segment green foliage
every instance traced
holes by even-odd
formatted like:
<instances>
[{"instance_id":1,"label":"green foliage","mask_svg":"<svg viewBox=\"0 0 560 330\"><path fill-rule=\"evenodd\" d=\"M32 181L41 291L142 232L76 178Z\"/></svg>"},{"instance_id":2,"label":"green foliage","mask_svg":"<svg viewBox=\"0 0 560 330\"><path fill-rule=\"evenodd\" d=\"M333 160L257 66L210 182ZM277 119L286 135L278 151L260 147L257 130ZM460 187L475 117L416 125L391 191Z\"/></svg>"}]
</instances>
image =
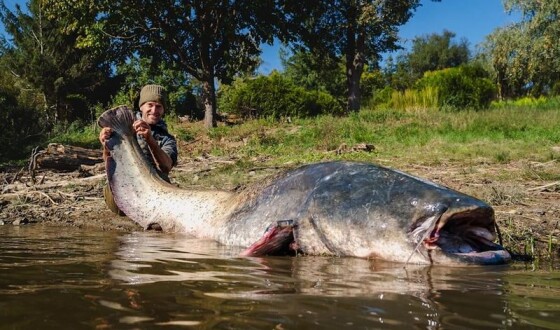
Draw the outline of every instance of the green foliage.
<instances>
[{"instance_id":1,"label":"green foliage","mask_svg":"<svg viewBox=\"0 0 560 330\"><path fill-rule=\"evenodd\" d=\"M438 107L448 109L483 109L488 107L491 101L495 96L496 90L488 75L481 66L475 65L463 65L456 68L450 68L442 70L425 73L424 77L416 83L416 90L436 89L438 97Z\"/></svg>"},{"instance_id":2,"label":"green foliage","mask_svg":"<svg viewBox=\"0 0 560 330\"><path fill-rule=\"evenodd\" d=\"M425 72L441 70L447 68L457 67L468 62L470 57L468 42L464 39L457 43L452 40L456 34L445 29L442 34L432 34L425 36L415 37L412 42L412 48L405 58L410 69L412 83L421 78Z\"/></svg>"},{"instance_id":3,"label":"green foliage","mask_svg":"<svg viewBox=\"0 0 560 330\"><path fill-rule=\"evenodd\" d=\"M58 121L70 121L90 118L89 104L100 102L107 102L109 94L105 88L110 84L110 67L104 59L107 55L76 47L77 35L76 30L68 29L69 21L60 17L45 15L42 1L32 0L27 3L27 9L22 9L17 5L15 12L10 11L2 2L0 6L0 18L11 41L2 44L2 62L10 71L16 74L24 80L27 88L31 88L41 93L46 104L40 113L44 118L45 124L54 125Z\"/></svg>"},{"instance_id":4,"label":"green foliage","mask_svg":"<svg viewBox=\"0 0 560 330\"><path fill-rule=\"evenodd\" d=\"M0 161L15 160L28 157L32 148L38 145L43 140L46 133L44 118L40 112L45 106L44 99L41 94L30 88L26 88L26 83L11 72L0 65L0 73L3 78L0 82L0 125L0 132L2 132L0 139ZM0 64L2 64L2 58L0 58Z\"/></svg>"},{"instance_id":5,"label":"green foliage","mask_svg":"<svg viewBox=\"0 0 560 330\"><path fill-rule=\"evenodd\" d=\"M298 49L289 58L284 51L281 55L284 71L283 75L290 79L297 85L309 90L316 90L325 92L331 95L342 103L344 102L347 90L345 70L345 66L343 60L336 60L319 53L315 53ZM366 65L360 79L360 90L361 98L367 101L374 96L376 90L383 88L385 83L383 75L380 70L371 68Z\"/></svg>"},{"instance_id":6,"label":"green foliage","mask_svg":"<svg viewBox=\"0 0 560 330\"><path fill-rule=\"evenodd\" d=\"M284 76L292 80L295 84L308 90L316 90L326 92L338 99L344 100L346 89L345 83L344 64L338 60L334 60L330 57L317 53L301 50L295 51L291 56L286 57L285 53L281 54L282 64L284 68Z\"/></svg>"},{"instance_id":7,"label":"green foliage","mask_svg":"<svg viewBox=\"0 0 560 330\"><path fill-rule=\"evenodd\" d=\"M317 91L308 91L301 87L295 85L291 80L284 77L276 71L267 76L260 76L253 79L237 80L230 86L224 86L220 92L219 105L221 112L240 115L244 117L271 117L275 118L290 117L302 117L315 116L321 114L340 114L344 111L334 98L325 92Z\"/></svg>"},{"instance_id":8,"label":"green foliage","mask_svg":"<svg viewBox=\"0 0 560 330\"><path fill-rule=\"evenodd\" d=\"M560 81L555 81L557 82L554 82L550 91L550 96L559 96L560 94Z\"/></svg>"},{"instance_id":9,"label":"green foliage","mask_svg":"<svg viewBox=\"0 0 560 330\"><path fill-rule=\"evenodd\" d=\"M411 78L410 68L407 60L406 59L406 54L400 53L394 60L393 56L390 56L386 59L384 69L383 67L383 72L387 85L392 89L396 90L403 91L412 87L414 82Z\"/></svg>"},{"instance_id":10,"label":"green foliage","mask_svg":"<svg viewBox=\"0 0 560 330\"><path fill-rule=\"evenodd\" d=\"M43 126L41 121L34 109L26 106L19 103L16 95L0 86L0 133L0 162L11 160L20 159L30 154L31 145L40 141Z\"/></svg>"},{"instance_id":11,"label":"green foliage","mask_svg":"<svg viewBox=\"0 0 560 330\"><path fill-rule=\"evenodd\" d=\"M285 1L284 8L284 14L291 24L296 25L295 30L296 47L303 47L318 55L343 60L345 65L347 106L347 111L359 111L361 102L360 91L361 76L367 64L377 64L381 53L398 49L398 27L409 20L413 12L420 4L419 0L375 1L324 0L307 2L303 7L301 1Z\"/></svg>"},{"instance_id":12,"label":"green foliage","mask_svg":"<svg viewBox=\"0 0 560 330\"><path fill-rule=\"evenodd\" d=\"M470 56L468 42L464 39L459 42L452 41L456 34L445 29L442 34L433 34L415 37L412 42L412 47L410 51L400 53L394 60L392 56L387 59L384 71L386 79L391 87L401 91L412 87L417 80L421 78L425 72L434 71L455 67L468 63Z\"/></svg>"},{"instance_id":13,"label":"green foliage","mask_svg":"<svg viewBox=\"0 0 560 330\"><path fill-rule=\"evenodd\" d=\"M369 100L375 98L383 97L383 94L379 96L375 95L378 91L382 91L385 87L385 79L382 72L378 69L371 69L366 67L361 77L360 84L361 94L362 100Z\"/></svg>"},{"instance_id":14,"label":"green foliage","mask_svg":"<svg viewBox=\"0 0 560 330\"><path fill-rule=\"evenodd\" d=\"M500 98L507 98L518 97L527 93L527 87L530 80L527 66L531 61L529 53L530 45L531 41L525 33L523 27L518 25L497 29L487 37L483 46L484 52L480 57L485 60L492 69L493 78L498 87L498 94Z\"/></svg>"},{"instance_id":15,"label":"green foliage","mask_svg":"<svg viewBox=\"0 0 560 330\"><path fill-rule=\"evenodd\" d=\"M87 125L80 121L76 121L68 124L60 123L53 130L53 137L48 142L65 144L95 149L101 147L98 138L99 134L99 130L94 121L94 123Z\"/></svg>"},{"instance_id":16,"label":"green foliage","mask_svg":"<svg viewBox=\"0 0 560 330\"><path fill-rule=\"evenodd\" d=\"M504 5L507 11L522 14L519 22L496 30L488 36L484 48L484 55L487 61L494 69L494 78L499 86L499 93L501 98L510 98L528 95L537 96L550 94L556 82L560 80L560 47L558 47L558 37L560 33L560 21L557 16L560 11L560 0L541 1L537 0L505 0Z\"/></svg>"},{"instance_id":17,"label":"green foliage","mask_svg":"<svg viewBox=\"0 0 560 330\"><path fill-rule=\"evenodd\" d=\"M493 101L490 106L496 109L513 109L511 108L520 109L560 109L560 97L556 96L550 98L542 96L538 97L527 96L529 97L524 97L513 100Z\"/></svg>"},{"instance_id":18,"label":"green foliage","mask_svg":"<svg viewBox=\"0 0 560 330\"><path fill-rule=\"evenodd\" d=\"M396 90L389 86L387 86L380 88L382 89L376 88L372 89L371 93L372 95L369 99L366 106L364 107L370 107L370 108L378 106L382 107L389 104L393 95L394 91Z\"/></svg>"},{"instance_id":19,"label":"green foliage","mask_svg":"<svg viewBox=\"0 0 560 330\"><path fill-rule=\"evenodd\" d=\"M199 119L203 118L203 112L200 108L194 95L194 87L189 75L183 71L166 63L160 63L154 66L149 59L134 56L125 63L117 67L117 74L124 77L123 85L112 101L111 107L121 105L127 105L134 109L138 109L138 102L140 89L147 84L155 83L164 86L167 92L168 100L166 107L166 115L177 116L188 116L192 119Z\"/></svg>"},{"instance_id":20,"label":"green foliage","mask_svg":"<svg viewBox=\"0 0 560 330\"><path fill-rule=\"evenodd\" d=\"M419 90L413 89L408 89L403 92L393 91L389 100L388 106L395 109L416 112L440 108L439 88L428 86Z\"/></svg>"}]
</instances>

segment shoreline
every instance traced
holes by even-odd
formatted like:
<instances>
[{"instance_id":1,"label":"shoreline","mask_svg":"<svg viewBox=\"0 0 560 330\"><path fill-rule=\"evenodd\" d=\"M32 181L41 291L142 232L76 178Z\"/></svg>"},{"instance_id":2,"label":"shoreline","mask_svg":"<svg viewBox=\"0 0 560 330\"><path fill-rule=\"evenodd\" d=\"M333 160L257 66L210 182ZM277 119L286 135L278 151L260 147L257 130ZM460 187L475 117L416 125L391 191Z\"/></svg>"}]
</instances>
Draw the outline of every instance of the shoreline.
<instances>
[{"instance_id":1,"label":"shoreline","mask_svg":"<svg viewBox=\"0 0 560 330\"><path fill-rule=\"evenodd\" d=\"M493 206L498 227L504 246L520 260L526 260L528 255L538 260L555 260L560 256L560 185L556 182L525 180L520 176L510 175L506 181L500 176L503 171L514 171L523 167L523 164L483 164L467 172L462 164L443 164L434 166L409 165L404 171L481 199ZM142 229L131 220L114 214L105 207L102 190L105 180L104 170L101 166L93 173L84 173L80 171L60 172L49 170L37 170L36 177L37 183L33 184L29 175L21 170L13 169L5 171L1 174L3 183L0 198L0 221L7 225L31 223L38 223L49 226L70 226L117 231L136 231ZM185 189L214 189L218 186L226 190L239 190L239 175L246 186L282 171L282 167L265 165L255 169L230 169L232 162L225 159L201 160L182 160L171 176L172 182Z\"/></svg>"}]
</instances>

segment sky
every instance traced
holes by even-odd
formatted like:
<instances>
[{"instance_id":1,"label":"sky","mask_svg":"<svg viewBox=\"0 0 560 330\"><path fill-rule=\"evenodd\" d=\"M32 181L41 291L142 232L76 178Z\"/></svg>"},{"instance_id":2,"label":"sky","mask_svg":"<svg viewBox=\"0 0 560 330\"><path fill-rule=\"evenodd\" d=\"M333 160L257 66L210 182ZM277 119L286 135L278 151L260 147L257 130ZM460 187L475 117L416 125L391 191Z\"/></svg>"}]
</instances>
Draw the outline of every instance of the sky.
<instances>
[{"instance_id":1,"label":"sky","mask_svg":"<svg viewBox=\"0 0 560 330\"><path fill-rule=\"evenodd\" d=\"M443 0L439 3L428 0L421 0L422 6L418 8L411 19L404 25L400 29L399 35L402 39L401 46L410 47L412 39L417 36L427 35L435 33L441 34L446 29L456 34L455 41L459 41L463 38L467 39L472 50L475 51L476 45L482 42L494 29L508 25L518 20L519 15L508 15L505 11L501 0ZM282 70L279 54L279 45L268 46L266 44L263 48L263 63L259 69L260 73L267 74L274 70Z\"/></svg>"}]
</instances>

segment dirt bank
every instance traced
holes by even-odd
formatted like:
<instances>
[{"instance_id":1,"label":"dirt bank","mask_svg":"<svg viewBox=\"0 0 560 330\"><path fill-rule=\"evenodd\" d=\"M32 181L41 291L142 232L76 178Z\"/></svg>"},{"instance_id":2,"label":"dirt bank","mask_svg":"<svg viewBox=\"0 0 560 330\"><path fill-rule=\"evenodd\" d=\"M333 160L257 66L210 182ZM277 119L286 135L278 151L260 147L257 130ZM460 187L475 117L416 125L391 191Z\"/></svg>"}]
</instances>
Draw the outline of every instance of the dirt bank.
<instances>
[{"instance_id":1,"label":"dirt bank","mask_svg":"<svg viewBox=\"0 0 560 330\"><path fill-rule=\"evenodd\" d=\"M538 175L527 175L527 171L535 171L543 167L558 167L557 161L539 164L523 162L504 164L479 164L467 167L463 164L442 164L434 166L421 166L409 165L398 167L400 169L485 200L494 206L504 245L514 253L535 255L541 258L558 257L559 253L558 239L560 235L560 183L538 178ZM127 218L115 215L106 209L102 196L102 190L105 180L103 167L99 166L83 171L61 172L49 170L38 170L33 180L28 171L20 168L4 169L0 175L2 192L0 196L0 223L6 225L22 225L28 223L57 226L91 227L106 230L142 230ZM285 168L270 168L265 165L249 169L236 168L232 159L204 158L180 159L180 165L173 171L172 180L181 187L239 189L239 183L248 184L279 172ZM227 175L228 171L235 174L235 179Z\"/></svg>"}]
</instances>

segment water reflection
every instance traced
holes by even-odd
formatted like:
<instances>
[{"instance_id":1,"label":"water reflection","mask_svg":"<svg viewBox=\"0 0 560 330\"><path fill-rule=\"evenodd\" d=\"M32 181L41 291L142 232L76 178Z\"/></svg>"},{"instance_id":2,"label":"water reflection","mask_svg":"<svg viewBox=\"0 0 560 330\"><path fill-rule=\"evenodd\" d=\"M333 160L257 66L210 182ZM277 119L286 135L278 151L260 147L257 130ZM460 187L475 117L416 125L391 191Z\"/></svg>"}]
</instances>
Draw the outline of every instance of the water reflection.
<instances>
[{"instance_id":1,"label":"water reflection","mask_svg":"<svg viewBox=\"0 0 560 330\"><path fill-rule=\"evenodd\" d=\"M506 303L503 298L504 292L504 276L508 267L438 267L392 264L354 258L321 257L273 258L237 258L238 250L225 248L214 243L175 236L164 236L154 241L150 235L134 234L123 238L123 243L118 253L120 259L114 262L111 274L114 278L134 285L167 282L180 282L182 287L189 287L194 295L217 310L224 306L253 306L236 317L242 315L252 322L267 313L277 314L279 324L294 326L364 326L402 327L406 325L436 328L443 324L483 328L497 328L504 324L508 316L504 314ZM192 304L194 300L185 300L188 305Z\"/></svg>"},{"instance_id":2,"label":"water reflection","mask_svg":"<svg viewBox=\"0 0 560 330\"><path fill-rule=\"evenodd\" d=\"M538 272L521 264L497 267L434 267L385 263L353 258L317 257L296 257L238 258L240 249L221 246L212 241L198 240L183 236L152 233L122 234L63 228L0 226L0 329L55 328L152 328L163 326L167 328L290 329L320 328L324 329L355 328L412 328L435 329L446 328L487 329L532 328L557 329L560 322L560 274L557 268Z\"/></svg>"},{"instance_id":3,"label":"water reflection","mask_svg":"<svg viewBox=\"0 0 560 330\"><path fill-rule=\"evenodd\" d=\"M24 329L39 328L43 329L60 328L90 328L98 323L92 320L101 312L92 307L92 303L113 281L106 275L108 263L115 258L113 252L118 249L118 234L111 233L83 231L77 228L49 228L36 225L20 226L0 226L0 329Z\"/></svg>"},{"instance_id":4,"label":"water reflection","mask_svg":"<svg viewBox=\"0 0 560 330\"><path fill-rule=\"evenodd\" d=\"M518 267L505 275L508 282L507 289L507 299L506 312L512 315L513 319L519 320L519 323L528 326L538 327L544 329L560 329L560 272L556 271L533 271L529 272L521 267Z\"/></svg>"}]
</instances>

